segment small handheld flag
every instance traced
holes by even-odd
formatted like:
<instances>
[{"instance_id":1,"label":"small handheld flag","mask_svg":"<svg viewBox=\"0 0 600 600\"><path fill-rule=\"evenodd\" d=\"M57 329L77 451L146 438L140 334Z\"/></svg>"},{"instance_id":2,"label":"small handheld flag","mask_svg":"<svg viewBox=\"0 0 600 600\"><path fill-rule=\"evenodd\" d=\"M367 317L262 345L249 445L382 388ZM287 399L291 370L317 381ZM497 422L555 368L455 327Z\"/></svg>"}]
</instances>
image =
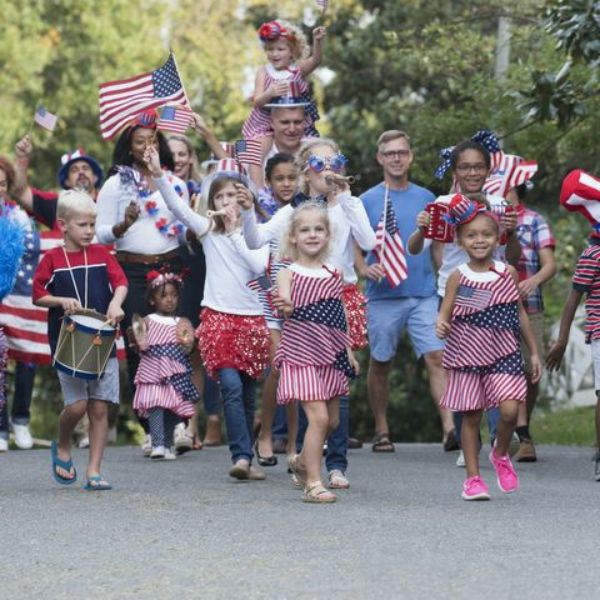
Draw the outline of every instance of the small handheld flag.
<instances>
[{"instance_id":1,"label":"small handheld flag","mask_svg":"<svg viewBox=\"0 0 600 600\"><path fill-rule=\"evenodd\" d=\"M260 141L252 140L239 140L235 142L235 154L238 160L243 163L253 165L262 165L262 145Z\"/></svg>"},{"instance_id":2,"label":"small handheld flag","mask_svg":"<svg viewBox=\"0 0 600 600\"><path fill-rule=\"evenodd\" d=\"M190 125L192 118L192 113L187 107L179 106L164 106L161 111L157 124L157 129L177 133L184 134Z\"/></svg>"},{"instance_id":3,"label":"small handheld flag","mask_svg":"<svg viewBox=\"0 0 600 600\"><path fill-rule=\"evenodd\" d=\"M53 114L48 111L42 106L40 105L36 110L34 117L34 123L45 129L49 131L54 131L58 120L58 116Z\"/></svg>"}]
</instances>

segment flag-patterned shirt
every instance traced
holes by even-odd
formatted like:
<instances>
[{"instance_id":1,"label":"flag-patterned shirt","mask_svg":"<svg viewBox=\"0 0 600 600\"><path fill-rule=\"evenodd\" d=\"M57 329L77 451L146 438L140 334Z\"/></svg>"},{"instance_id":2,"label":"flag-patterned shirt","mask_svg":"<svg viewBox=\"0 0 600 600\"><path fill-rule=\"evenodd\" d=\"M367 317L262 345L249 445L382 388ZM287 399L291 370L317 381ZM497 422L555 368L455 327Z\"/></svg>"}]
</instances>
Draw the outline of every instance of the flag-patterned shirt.
<instances>
[{"instance_id":1,"label":"flag-patterned shirt","mask_svg":"<svg viewBox=\"0 0 600 600\"><path fill-rule=\"evenodd\" d=\"M484 273L474 272L466 263L459 267L460 276L458 290L453 309L451 327L443 357L443 367L449 369L478 369L492 365L507 357L515 354L520 349L520 326L518 302L519 298L518 289L505 264L499 261L494 261L493 268Z\"/></svg>"},{"instance_id":2,"label":"flag-patterned shirt","mask_svg":"<svg viewBox=\"0 0 600 600\"><path fill-rule=\"evenodd\" d=\"M541 268L539 251L545 248L554 249L556 244L551 230L545 218L536 212L520 204L517 208L517 224L516 231L521 248L521 254L517 268L520 281L528 279L536 274ZM542 290L539 285L534 292L523 301L524 306L529 314L539 313L544 310Z\"/></svg>"},{"instance_id":3,"label":"flag-patterned shirt","mask_svg":"<svg viewBox=\"0 0 600 600\"><path fill-rule=\"evenodd\" d=\"M588 295L585 306L586 310L586 321L585 326L586 342L589 343L593 340L600 339L600 239L596 238L590 238L590 245L586 248L578 259L572 283L575 290Z\"/></svg>"}]
</instances>

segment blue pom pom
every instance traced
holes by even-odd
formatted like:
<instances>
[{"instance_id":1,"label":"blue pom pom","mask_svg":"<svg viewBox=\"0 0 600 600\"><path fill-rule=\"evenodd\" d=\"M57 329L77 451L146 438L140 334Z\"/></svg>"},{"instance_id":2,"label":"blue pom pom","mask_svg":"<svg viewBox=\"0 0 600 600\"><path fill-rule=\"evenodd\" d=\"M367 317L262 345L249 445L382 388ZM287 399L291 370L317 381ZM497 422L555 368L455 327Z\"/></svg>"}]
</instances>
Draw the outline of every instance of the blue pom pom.
<instances>
[{"instance_id":1,"label":"blue pom pom","mask_svg":"<svg viewBox=\"0 0 600 600\"><path fill-rule=\"evenodd\" d=\"M11 291L20 261L22 255L24 251L24 237L23 232L17 224L6 218L0 218L0 240L2 240L2 244L0 244L0 300Z\"/></svg>"}]
</instances>

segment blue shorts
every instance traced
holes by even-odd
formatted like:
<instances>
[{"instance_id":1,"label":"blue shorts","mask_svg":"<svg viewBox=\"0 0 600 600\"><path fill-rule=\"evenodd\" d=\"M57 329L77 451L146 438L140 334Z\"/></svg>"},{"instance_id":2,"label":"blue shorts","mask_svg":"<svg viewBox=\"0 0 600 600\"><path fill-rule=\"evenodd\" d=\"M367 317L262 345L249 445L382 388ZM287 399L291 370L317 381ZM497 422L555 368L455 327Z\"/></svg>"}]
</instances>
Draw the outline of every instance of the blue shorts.
<instances>
[{"instance_id":1,"label":"blue shorts","mask_svg":"<svg viewBox=\"0 0 600 600\"><path fill-rule=\"evenodd\" d=\"M108 360L104 373L99 380L89 380L71 376L59 370L57 372L65 406L69 406L81 400L91 400L89 399L101 400L119 405L119 367L118 360L113 357Z\"/></svg>"},{"instance_id":2,"label":"blue shorts","mask_svg":"<svg viewBox=\"0 0 600 600\"><path fill-rule=\"evenodd\" d=\"M393 359L396 353L398 345L406 328L415 352L418 358L424 354L444 349L444 342L435 335L435 328L438 312L438 298L436 294L425 298L414 297L368 301L367 306L367 324L371 357L378 362L387 362Z\"/></svg>"}]
</instances>

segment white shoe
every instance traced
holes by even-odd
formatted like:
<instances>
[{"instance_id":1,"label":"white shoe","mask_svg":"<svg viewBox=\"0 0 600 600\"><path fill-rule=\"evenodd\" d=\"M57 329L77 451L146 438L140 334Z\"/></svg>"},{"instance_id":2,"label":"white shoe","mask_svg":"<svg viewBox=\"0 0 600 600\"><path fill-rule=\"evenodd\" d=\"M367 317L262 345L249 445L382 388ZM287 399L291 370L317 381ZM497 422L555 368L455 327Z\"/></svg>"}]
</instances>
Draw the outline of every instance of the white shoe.
<instances>
[{"instance_id":1,"label":"white shoe","mask_svg":"<svg viewBox=\"0 0 600 600\"><path fill-rule=\"evenodd\" d=\"M154 448L151 448L150 457L150 458L155 460L164 459L166 451L164 446L158 446Z\"/></svg>"},{"instance_id":2,"label":"white shoe","mask_svg":"<svg viewBox=\"0 0 600 600\"><path fill-rule=\"evenodd\" d=\"M177 453L175 447L170 447L172 448L165 448L164 456L164 460L176 460L177 456Z\"/></svg>"},{"instance_id":3,"label":"white shoe","mask_svg":"<svg viewBox=\"0 0 600 600\"><path fill-rule=\"evenodd\" d=\"M89 438L90 437L86 436L82 438L81 439L78 444L78 448L81 449L85 449L89 448L90 443Z\"/></svg>"},{"instance_id":4,"label":"white shoe","mask_svg":"<svg viewBox=\"0 0 600 600\"><path fill-rule=\"evenodd\" d=\"M456 461L456 466L460 468L462 468L466 467L465 459L464 456L464 452L461 450Z\"/></svg>"},{"instance_id":5,"label":"white shoe","mask_svg":"<svg viewBox=\"0 0 600 600\"><path fill-rule=\"evenodd\" d=\"M187 452L192 450L193 446L193 439L189 432L184 423L180 423L175 426L174 433L174 441L175 447L177 454L183 454Z\"/></svg>"},{"instance_id":6,"label":"white shoe","mask_svg":"<svg viewBox=\"0 0 600 600\"><path fill-rule=\"evenodd\" d=\"M24 425L12 423L12 427L15 438L15 442L18 448L26 450L27 449L31 449L33 446L33 440L29 430L28 425Z\"/></svg>"},{"instance_id":7,"label":"white shoe","mask_svg":"<svg viewBox=\"0 0 600 600\"><path fill-rule=\"evenodd\" d=\"M329 483L328 487L331 489L348 489L350 486L349 482L344 472L338 469L334 469L329 472Z\"/></svg>"},{"instance_id":8,"label":"white shoe","mask_svg":"<svg viewBox=\"0 0 600 600\"><path fill-rule=\"evenodd\" d=\"M8 444L8 440L3 438L0 438L0 452L7 452L9 448Z\"/></svg>"},{"instance_id":9,"label":"white shoe","mask_svg":"<svg viewBox=\"0 0 600 600\"><path fill-rule=\"evenodd\" d=\"M152 451L151 437L150 434L146 434L144 440L144 441L141 446L144 456L150 456Z\"/></svg>"}]
</instances>

